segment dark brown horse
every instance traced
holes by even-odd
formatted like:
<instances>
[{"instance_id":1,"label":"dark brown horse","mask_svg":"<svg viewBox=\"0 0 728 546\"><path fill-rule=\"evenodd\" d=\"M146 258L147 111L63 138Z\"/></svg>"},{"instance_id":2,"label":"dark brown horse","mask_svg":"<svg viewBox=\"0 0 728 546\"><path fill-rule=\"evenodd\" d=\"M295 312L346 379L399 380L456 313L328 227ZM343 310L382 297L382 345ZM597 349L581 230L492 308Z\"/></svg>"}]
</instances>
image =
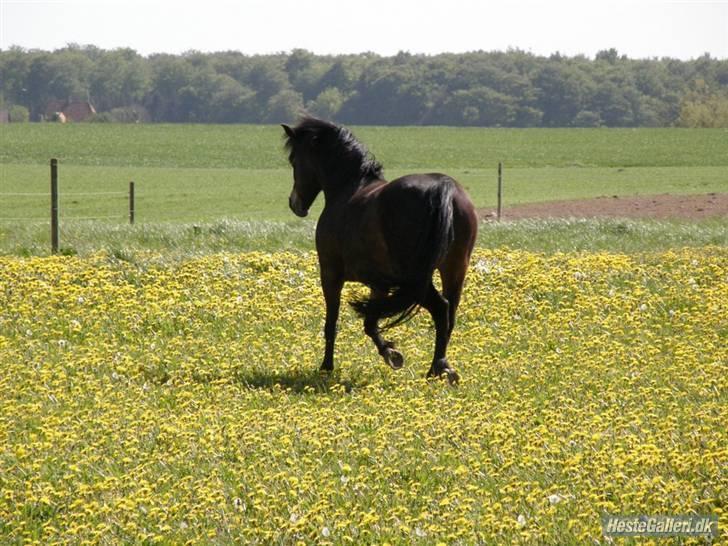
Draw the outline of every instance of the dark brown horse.
<instances>
[{"instance_id":1,"label":"dark brown horse","mask_svg":"<svg viewBox=\"0 0 728 546\"><path fill-rule=\"evenodd\" d=\"M390 182L383 180L382 167L348 129L321 120L305 118L292 128L283 124L294 181L288 204L295 214L304 218L318 194L323 190L325 204L316 228L316 244L319 260L322 287L326 305L325 336L325 354L320 368L325 371L333 370L333 355L342 286L345 281L361 282L371 288L371 297L351 304L364 320L364 328L387 363L394 369L403 366L403 357L392 343L381 338L381 331L405 320L421 305L432 315L436 330L435 351L427 377L446 375L452 384L458 381L458 375L446 360L446 352L477 232L477 218L472 204L462 187L454 179L442 174L408 175ZM431 279L436 268L440 272L443 290L440 295ZM381 318L393 319L381 329L378 323Z\"/></svg>"}]
</instances>

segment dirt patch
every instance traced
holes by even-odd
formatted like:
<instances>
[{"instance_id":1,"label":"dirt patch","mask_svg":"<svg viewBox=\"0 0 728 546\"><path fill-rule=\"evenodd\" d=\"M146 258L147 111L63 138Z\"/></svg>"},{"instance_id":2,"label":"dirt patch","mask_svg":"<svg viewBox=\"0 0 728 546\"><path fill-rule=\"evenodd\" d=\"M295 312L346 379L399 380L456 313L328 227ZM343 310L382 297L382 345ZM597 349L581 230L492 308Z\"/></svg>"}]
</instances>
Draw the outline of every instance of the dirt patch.
<instances>
[{"instance_id":1,"label":"dirt patch","mask_svg":"<svg viewBox=\"0 0 728 546\"><path fill-rule=\"evenodd\" d=\"M503 220L511 220L527 218L604 217L649 218L664 219L672 218L691 219L701 219L719 216L728 216L728 193L711 193L696 195L678 195L666 194L643 196L604 196L596 198L579 200L567 200L504 206L502 216ZM496 217L495 207L477 209L479 218L493 221Z\"/></svg>"}]
</instances>

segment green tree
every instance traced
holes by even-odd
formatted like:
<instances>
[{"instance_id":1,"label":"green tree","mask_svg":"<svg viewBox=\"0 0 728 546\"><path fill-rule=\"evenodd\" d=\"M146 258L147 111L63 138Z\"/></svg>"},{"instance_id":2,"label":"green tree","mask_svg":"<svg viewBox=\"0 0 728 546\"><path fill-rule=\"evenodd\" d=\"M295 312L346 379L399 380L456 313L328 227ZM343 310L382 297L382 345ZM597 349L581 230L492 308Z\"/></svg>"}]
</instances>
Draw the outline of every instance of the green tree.
<instances>
[{"instance_id":1,"label":"green tree","mask_svg":"<svg viewBox=\"0 0 728 546\"><path fill-rule=\"evenodd\" d=\"M289 123L297 118L303 111L303 98L301 94L291 89L287 89L280 92L269 99L266 110L265 121L272 123Z\"/></svg>"},{"instance_id":2,"label":"green tree","mask_svg":"<svg viewBox=\"0 0 728 546\"><path fill-rule=\"evenodd\" d=\"M598 112L604 124L609 127L630 126L635 124L635 114L631 103L623 88L610 81L606 81L598 85L596 91L589 101L592 110Z\"/></svg>"},{"instance_id":3,"label":"green tree","mask_svg":"<svg viewBox=\"0 0 728 546\"><path fill-rule=\"evenodd\" d=\"M187 116L183 106L183 97L182 90L186 89L188 95L191 90L190 86L194 73L192 67L182 58L170 55L158 55L151 58L152 85L152 92L145 98L145 105L149 110L154 121L162 121L179 122L187 120Z\"/></svg>"},{"instance_id":4,"label":"green tree","mask_svg":"<svg viewBox=\"0 0 728 546\"><path fill-rule=\"evenodd\" d=\"M400 124L420 124L427 120L435 107L438 88L427 81L422 59L409 59L404 53L390 61L379 61L367 67L355 87L356 91L342 108L341 117L348 123Z\"/></svg>"},{"instance_id":5,"label":"green tree","mask_svg":"<svg viewBox=\"0 0 728 546\"><path fill-rule=\"evenodd\" d=\"M336 117L344 103L344 95L336 88L327 88L318 95L315 100L309 102L306 109L313 114L322 118L331 120Z\"/></svg>"},{"instance_id":6,"label":"green tree","mask_svg":"<svg viewBox=\"0 0 728 546\"><path fill-rule=\"evenodd\" d=\"M0 51L0 101L29 108L31 120L39 119L52 99L90 99L100 113L99 119L136 119L136 112L155 121L258 122L288 118L304 104L314 113L347 123L536 126L555 127L577 125L639 126L704 125L722 114L721 98L728 93L728 62L705 55L690 61L671 59L630 60L613 49L601 51L594 57L553 55L547 58L518 50L425 56L402 52L389 58L374 54L320 56L299 48L289 54L247 55L237 52L203 53L191 50L181 55L142 56L130 49L107 50L73 44L53 52L27 51L17 47Z\"/></svg>"},{"instance_id":7,"label":"green tree","mask_svg":"<svg viewBox=\"0 0 728 546\"><path fill-rule=\"evenodd\" d=\"M681 105L678 121L678 125L684 127L728 128L728 92L724 92L720 94L709 93L707 91L702 93L694 92L685 97Z\"/></svg>"},{"instance_id":8,"label":"green tree","mask_svg":"<svg viewBox=\"0 0 728 546\"><path fill-rule=\"evenodd\" d=\"M444 122L449 119L455 120L457 125L498 126L508 126L514 122L518 110L514 99L487 87L479 87L474 89L457 91L444 102L440 116L440 120Z\"/></svg>"},{"instance_id":9,"label":"green tree","mask_svg":"<svg viewBox=\"0 0 728 546\"><path fill-rule=\"evenodd\" d=\"M290 83L287 75L281 67L273 60L261 59L254 65L249 74L247 82L257 93L258 97L262 104L266 104L269 99L279 93L290 88Z\"/></svg>"},{"instance_id":10,"label":"green tree","mask_svg":"<svg viewBox=\"0 0 728 546\"><path fill-rule=\"evenodd\" d=\"M340 59L333 63L330 67L322 76L319 82L319 86L323 89L335 88L343 91L351 89L355 80L351 70L344 61Z\"/></svg>"},{"instance_id":11,"label":"green tree","mask_svg":"<svg viewBox=\"0 0 728 546\"><path fill-rule=\"evenodd\" d=\"M576 127L599 127L602 123L599 113L591 111L585 110L581 110L575 117L572 124Z\"/></svg>"},{"instance_id":12,"label":"green tree","mask_svg":"<svg viewBox=\"0 0 728 546\"><path fill-rule=\"evenodd\" d=\"M544 126L561 127L570 126L576 115L583 109L586 92L586 78L575 67L552 61L540 69L534 79L534 83L538 97L537 102L537 108L543 112L543 122Z\"/></svg>"},{"instance_id":13,"label":"green tree","mask_svg":"<svg viewBox=\"0 0 728 546\"><path fill-rule=\"evenodd\" d=\"M132 49L120 49L107 52L102 52L90 73L90 93L97 110L106 110L141 103L150 90L151 82L151 71L148 63Z\"/></svg>"},{"instance_id":14,"label":"green tree","mask_svg":"<svg viewBox=\"0 0 728 546\"><path fill-rule=\"evenodd\" d=\"M328 62L318 57L309 51L300 49L295 49L289 56L285 63L285 70L292 87L303 94L305 100L309 100L313 98L319 93L320 87L320 81L327 69Z\"/></svg>"},{"instance_id":15,"label":"green tree","mask_svg":"<svg viewBox=\"0 0 728 546\"><path fill-rule=\"evenodd\" d=\"M32 54L19 47L13 47L6 51L0 51L0 93L6 102L17 104L27 104L28 97L26 85L32 59Z\"/></svg>"},{"instance_id":16,"label":"green tree","mask_svg":"<svg viewBox=\"0 0 728 546\"><path fill-rule=\"evenodd\" d=\"M14 123L23 122L29 122L29 110L25 106L19 105L12 105L9 109L8 113L10 122Z\"/></svg>"},{"instance_id":17,"label":"green tree","mask_svg":"<svg viewBox=\"0 0 728 546\"><path fill-rule=\"evenodd\" d=\"M221 123L241 123L258 121L255 108L255 94L253 90L227 75L220 75L215 78L214 89L209 100L209 121Z\"/></svg>"}]
</instances>

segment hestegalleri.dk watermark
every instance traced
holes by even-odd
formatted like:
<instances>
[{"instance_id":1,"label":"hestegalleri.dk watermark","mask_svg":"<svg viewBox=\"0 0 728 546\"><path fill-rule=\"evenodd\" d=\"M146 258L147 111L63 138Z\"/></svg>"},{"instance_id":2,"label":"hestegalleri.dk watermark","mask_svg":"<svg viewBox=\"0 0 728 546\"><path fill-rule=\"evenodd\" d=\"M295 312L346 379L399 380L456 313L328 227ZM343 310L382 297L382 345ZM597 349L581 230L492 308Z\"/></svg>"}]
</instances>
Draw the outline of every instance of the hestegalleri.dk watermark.
<instances>
[{"instance_id":1,"label":"hestegalleri.dk watermark","mask_svg":"<svg viewBox=\"0 0 728 546\"><path fill-rule=\"evenodd\" d=\"M612 537L631 536L669 537L673 536L714 537L718 536L718 517L714 515L659 515L655 516L641 515L603 515L602 520L603 535Z\"/></svg>"}]
</instances>

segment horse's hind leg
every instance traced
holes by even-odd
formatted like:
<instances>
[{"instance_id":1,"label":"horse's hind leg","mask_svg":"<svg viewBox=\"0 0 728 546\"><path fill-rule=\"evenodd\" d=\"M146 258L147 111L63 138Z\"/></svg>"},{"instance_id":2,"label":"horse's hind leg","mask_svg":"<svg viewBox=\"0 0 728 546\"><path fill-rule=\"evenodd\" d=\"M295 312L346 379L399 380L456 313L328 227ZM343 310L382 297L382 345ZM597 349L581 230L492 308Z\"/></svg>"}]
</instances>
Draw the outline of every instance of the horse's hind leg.
<instances>
[{"instance_id":1,"label":"horse's hind leg","mask_svg":"<svg viewBox=\"0 0 728 546\"><path fill-rule=\"evenodd\" d=\"M381 336L378 324L379 317L375 315L367 315L364 320L364 326L365 332L373 341L379 353L388 365L394 369L398 369L402 367L404 363L404 359L402 354L394 349L394 343L390 341L384 340ZM386 297L387 292L382 290L372 289L371 298L381 298Z\"/></svg>"},{"instance_id":2,"label":"horse's hind leg","mask_svg":"<svg viewBox=\"0 0 728 546\"><path fill-rule=\"evenodd\" d=\"M449 335L451 335L455 324L456 313L459 305L464 284L468 263L469 256L465 257L451 254L440 268L440 274L442 282L442 294L447 300L449 304L448 317L448 325Z\"/></svg>"},{"instance_id":3,"label":"horse's hind leg","mask_svg":"<svg viewBox=\"0 0 728 546\"><path fill-rule=\"evenodd\" d=\"M426 377L439 377L446 374L449 381L453 384L459 382L459 376L449 364L446 357L446 352L451 330L449 323L450 311L450 307L449 303L436 289L431 282L427 293L422 304L430 313L435 324L436 334L435 347L433 359L431 366Z\"/></svg>"}]
</instances>

